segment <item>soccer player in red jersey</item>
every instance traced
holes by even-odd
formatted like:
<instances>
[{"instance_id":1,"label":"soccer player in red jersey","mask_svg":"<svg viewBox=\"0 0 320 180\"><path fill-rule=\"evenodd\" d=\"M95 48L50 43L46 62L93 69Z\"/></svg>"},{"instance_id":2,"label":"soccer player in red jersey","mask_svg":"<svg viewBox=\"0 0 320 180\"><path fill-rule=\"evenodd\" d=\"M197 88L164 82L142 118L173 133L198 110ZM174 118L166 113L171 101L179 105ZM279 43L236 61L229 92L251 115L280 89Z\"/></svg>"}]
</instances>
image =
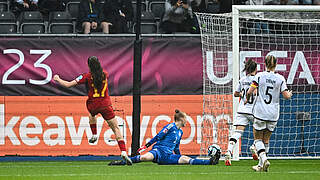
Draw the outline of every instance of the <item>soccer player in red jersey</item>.
<instances>
[{"instance_id":1,"label":"soccer player in red jersey","mask_svg":"<svg viewBox=\"0 0 320 180\"><path fill-rule=\"evenodd\" d=\"M54 80L58 82L61 85L68 88L74 86L78 84L86 84L88 91L88 98L86 102L86 105L89 112L90 126L93 136L88 142L93 143L97 140L96 131L96 120L95 116L100 113L107 122L109 126L113 131L116 137L119 147L121 151L121 157L125 160L128 165L132 164L131 160L127 155L125 143L123 137L116 120L114 112L112 106L110 97L108 93L108 82L107 84L108 73L102 69L101 65L97 57L93 56L88 58L88 64L90 71L89 73L82 74L75 79L71 81L67 81L60 78L59 75L54 75Z\"/></svg>"}]
</instances>

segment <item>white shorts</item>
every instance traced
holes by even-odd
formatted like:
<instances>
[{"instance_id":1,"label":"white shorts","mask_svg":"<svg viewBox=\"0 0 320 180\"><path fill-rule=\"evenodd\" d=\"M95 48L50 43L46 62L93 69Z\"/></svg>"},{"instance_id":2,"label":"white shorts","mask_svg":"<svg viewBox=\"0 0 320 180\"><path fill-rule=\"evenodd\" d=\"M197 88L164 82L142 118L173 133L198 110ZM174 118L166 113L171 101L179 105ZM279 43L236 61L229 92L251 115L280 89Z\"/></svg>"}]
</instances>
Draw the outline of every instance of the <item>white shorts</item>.
<instances>
[{"instance_id":1,"label":"white shorts","mask_svg":"<svg viewBox=\"0 0 320 180\"><path fill-rule=\"evenodd\" d=\"M246 126L251 122L249 121L253 122L254 118L253 115L245 114L241 114L237 113L235 120L233 123L234 126Z\"/></svg>"},{"instance_id":2,"label":"white shorts","mask_svg":"<svg viewBox=\"0 0 320 180\"><path fill-rule=\"evenodd\" d=\"M267 129L272 132L273 132L277 124L277 121L264 121L256 119L254 119L253 127L254 129L259 131L262 130Z\"/></svg>"}]
</instances>

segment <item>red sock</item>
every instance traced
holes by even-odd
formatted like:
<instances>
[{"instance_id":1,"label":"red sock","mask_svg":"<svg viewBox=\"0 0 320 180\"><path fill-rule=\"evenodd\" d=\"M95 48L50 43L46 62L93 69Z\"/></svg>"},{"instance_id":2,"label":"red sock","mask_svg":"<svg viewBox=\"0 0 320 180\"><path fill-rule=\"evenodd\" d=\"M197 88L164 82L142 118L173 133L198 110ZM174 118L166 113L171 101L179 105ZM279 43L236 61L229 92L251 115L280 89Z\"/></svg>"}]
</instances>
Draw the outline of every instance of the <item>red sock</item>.
<instances>
[{"instance_id":1,"label":"red sock","mask_svg":"<svg viewBox=\"0 0 320 180\"><path fill-rule=\"evenodd\" d=\"M90 124L90 127L93 135L96 135L97 133L96 124Z\"/></svg>"},{"instance_id":2,"label":"red sock","mask_svg":"<svg viewBox=\"0 0 320 180\"><path fill-rule=\"evenodd\" d=\"M121 151L126 151L126 148L124 140L119 140L118 143L118 145Z\"/></svg>"}]
</instances>

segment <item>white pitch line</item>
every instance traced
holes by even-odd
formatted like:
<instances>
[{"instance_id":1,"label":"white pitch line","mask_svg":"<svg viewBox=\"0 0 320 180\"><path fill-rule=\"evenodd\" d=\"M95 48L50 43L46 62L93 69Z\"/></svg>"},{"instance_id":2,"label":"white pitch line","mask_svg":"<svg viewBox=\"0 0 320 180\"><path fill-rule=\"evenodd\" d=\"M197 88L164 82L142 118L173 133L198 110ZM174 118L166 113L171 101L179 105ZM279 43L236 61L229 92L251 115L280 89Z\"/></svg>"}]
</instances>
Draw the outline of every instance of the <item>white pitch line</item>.
<instances>
[{"instance_id":1,"label":"white pitch line","mask_svg":"<svg viewBox=\"0 0 320 180\"><path fill-rule=\"evenodd\" d=\"M11 165L1 166L0 164L0 169L3 168L11 168L30 167L30 168L35 167L57 167L55 168L62 167L84 167L84 166L86 167L91 166L95 167L96 166L101 166L99 167L103 166L100 164L95 165L91 164L93 165L56 165L58 166L52 165L48 165L44 166L40 165ZM104 165L107 166L107 164Z\"/></svg>"},{"instance_id":2,"label":"white pitch line","mask_svg":"<svg viewBox=\"0 0 320 180\"><path fill-rule=\"evenodd\" d=\"M280 165L287 164L295 165L291 162L276 162L272 164L275 165L282 164ZM320 162L319 160L319 163L297 163L300 165L319 165ZM269 161L272 162L272 161L273 160Z\"/></svg>"},{"instance_id":3,"label":"white pitch line","mask_svg":"<svg viewBox=\"0 0 320 180\"><path fill-rule=\"evenodd\" d=\"M172 173L163 172L143 173L110 173L100 174L102 173L96 174L84 174L86 173L78 174L31 174L27 175L19 174L12 175L0 174L0 177L48 177L52 176L56 177L67 176L123 176L142 175L144 176L149 175L213 175L222 174L226 175L239 174L248 174L248 172L246 171L239 171L237 172L215 172L209 173L205 172L195 173L197 172L192 173L190 171L189 173L185 172L178 173L170 172ZM268 172L264 174L320 174L320 171L291 171L287 172Z\"/></svg>"}]
</instances>

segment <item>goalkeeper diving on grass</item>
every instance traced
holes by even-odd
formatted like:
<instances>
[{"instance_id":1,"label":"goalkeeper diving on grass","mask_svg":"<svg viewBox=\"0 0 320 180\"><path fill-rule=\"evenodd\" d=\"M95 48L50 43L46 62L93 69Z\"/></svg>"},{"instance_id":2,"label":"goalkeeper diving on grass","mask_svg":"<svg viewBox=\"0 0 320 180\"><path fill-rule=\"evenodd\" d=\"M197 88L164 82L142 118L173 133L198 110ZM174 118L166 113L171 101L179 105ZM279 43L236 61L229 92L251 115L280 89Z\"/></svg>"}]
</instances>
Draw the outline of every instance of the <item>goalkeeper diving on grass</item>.
<instances>
[{"instance_id":1,"label":"goalkeeper diving on grass","mask_svg":"<svg viewBox=\"0 0 320 180\"><path fill-rule=\"evenodd\" d=\"M138 155L130 158L133 163L138 163L142 162L151 161L160 165L188 164L195 165L214 165L219 163L220 156L221 152L219 151L213 154L209 154L210 159L194 159L187 156L181 155L179 147L181 139L183 132L181 128L185 126L186 122L186 113L182 112L178 110L175 110L174 118L174 122L166 125L160 132L145 145L138 149L138 153L142 153L142 152L147 150L149 147L153 145L152 150L142 155ZM123 161L113 161L108 165L124 165L127 163Z\"/></svg>"}]
</instances>

